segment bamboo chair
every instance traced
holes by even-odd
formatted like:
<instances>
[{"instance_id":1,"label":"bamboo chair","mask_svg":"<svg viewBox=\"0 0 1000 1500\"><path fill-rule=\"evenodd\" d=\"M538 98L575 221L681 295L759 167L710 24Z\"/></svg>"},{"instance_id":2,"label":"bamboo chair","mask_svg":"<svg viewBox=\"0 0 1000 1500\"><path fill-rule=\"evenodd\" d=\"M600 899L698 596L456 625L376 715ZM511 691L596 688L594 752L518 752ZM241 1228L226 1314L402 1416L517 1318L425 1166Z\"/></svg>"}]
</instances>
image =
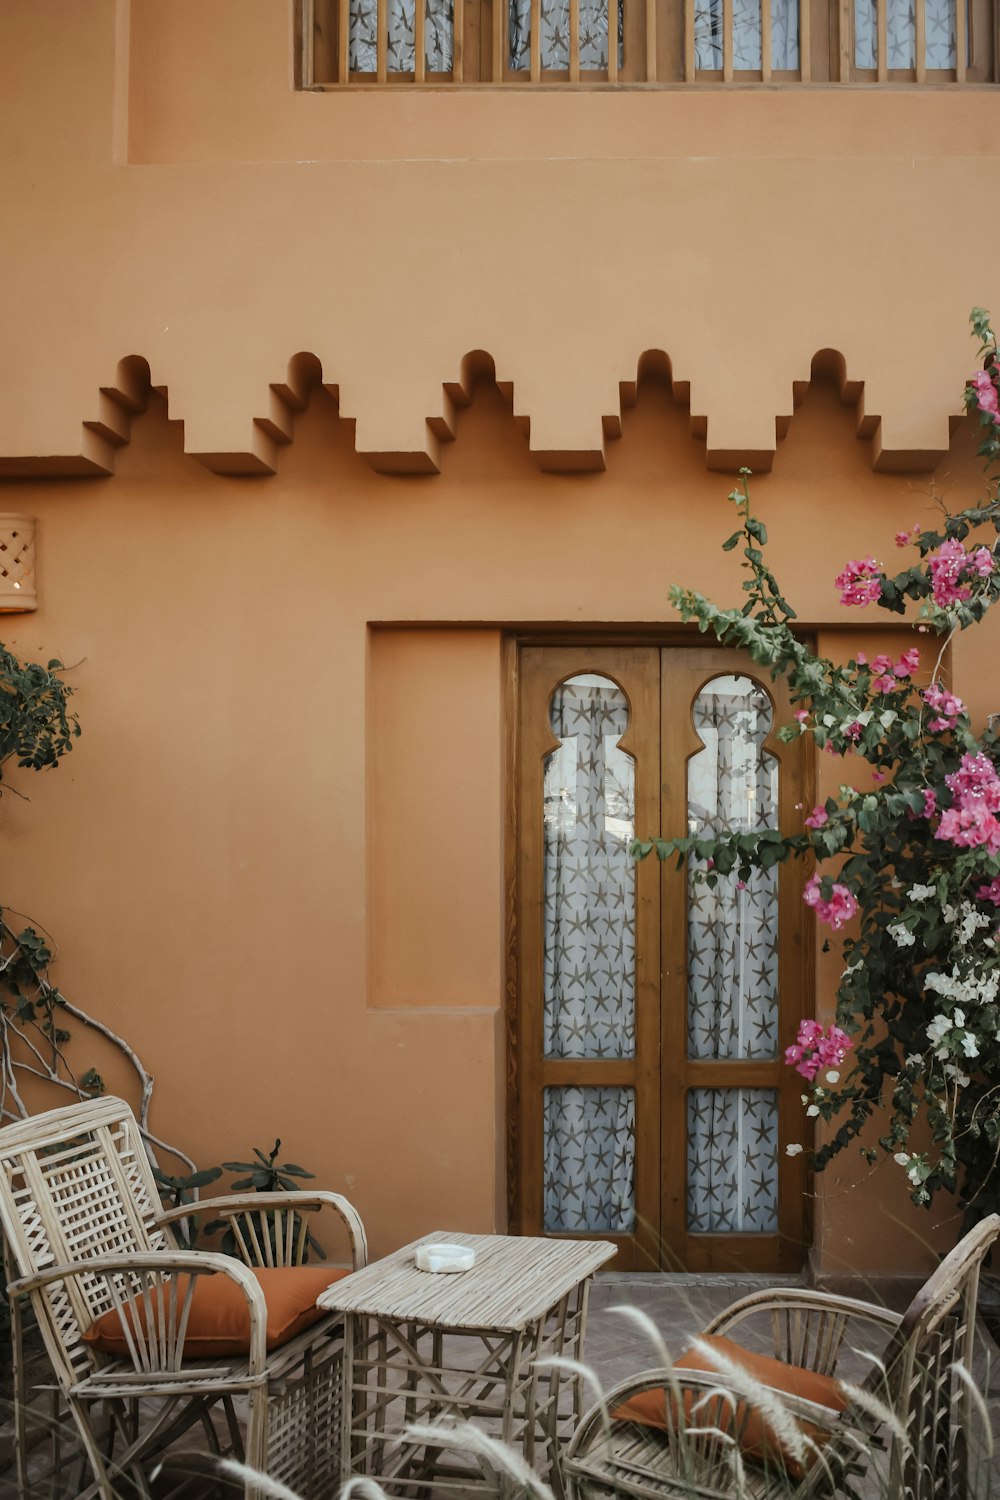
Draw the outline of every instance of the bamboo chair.
<instances>
[{"instance_id":1,"label":"bamboo chair","mask_svg":"<svg viewBox=\"0 0 1000 1500\"><path fill-rule=\"evenodd\" d=\"M785 1363L840 1379L855 1341L876 1332L884 1339L881 1356L856 1388L862 1391L842 1414L796 1397L773 1394L788 1414L810 1424L828 1440L799 1479L777 1462L765 1467L743 1458L737 1449L755 1410L752 1390L733 1381L726 1397L726 1376L687 1370L652 1370L620 1383L582 1419L563 1458L563 1471L573 1500L660 1500L664 1497L714 1497L739 1495L771 1500L851 1493L881 1449L882 1485L871 1492L905 1500L957 1500L970 1494L967 1443L972 1410L970 1371L979 1275L983 1260L1000 1232L1000 1216L992 1215L971 1230L931 1275L902 1315L861 1301L794 1287L759 1292L730 1305L705 1330L705 1335L766 1334L769 1354ZM609 1417L621 1404L646 1391L671 1391L664 1407L667 1431ZM894 1421L880 1421L872 1400L893 1413Z\"/></svg>"},{"instance_id":2,"label":"bamboo chair","mask_svg":"<svg viewBox=\"0 0 1000 1500\"><path fill-rule=\"evenodd\" d=\"M351 1205L338 1195L320 1192L252 1194L201 1201L196 1208L231 1224L241 1258L179 1248L172 1225L192 1213L191 1207L162 1212L140 1131L127 1103L106 1097L55 1110L0 1129L0 1214L7 1256L13 1327L18 1481L21 1500L31 1494L25 1427L24 1300L29 1299L54 1373L61 1407L72 1418L88 1469L74 1488L66 1473L53 1493L71 1493L79 1500L150 1494L151 1474L193 1428L211 1453L228 1453L313 1500L331 1495L338 1480L342 1330L337 1313L325 1317L271 1353L267 1353L264 1293L247 1267L296 1265L304 1259L308 1225L325 1205L337 1212L349 1235L354 1270L366 1264L367 1250L363 1224ZM208 1275L233 1280L248 1303L250 1352L235 1358L186 1359L187 1320L195 1284ZM99 1316L130 1301L147 1313L124 1321L131 1357L99 1354L81 1336ZM249 1411L243 1436L236 1405Z\"/></svg>"}]
</instances>

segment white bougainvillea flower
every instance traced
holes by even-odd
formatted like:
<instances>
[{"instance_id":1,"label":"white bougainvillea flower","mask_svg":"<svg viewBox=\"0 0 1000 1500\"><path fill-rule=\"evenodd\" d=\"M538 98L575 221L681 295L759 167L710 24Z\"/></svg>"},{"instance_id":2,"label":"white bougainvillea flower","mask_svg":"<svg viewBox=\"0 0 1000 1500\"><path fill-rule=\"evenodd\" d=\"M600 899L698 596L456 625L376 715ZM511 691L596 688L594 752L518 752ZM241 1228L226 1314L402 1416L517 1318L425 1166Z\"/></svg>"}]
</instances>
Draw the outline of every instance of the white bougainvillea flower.
<instances>
[{"instance_id":1,"label":"white bougainvillea flower","mask_svg":"<svg viewBox=\"0 0 1000 1500\"><path fill-rule=\"evenodd\" d=\"M934 886L923 884L914 884L907 893L908 898L912 901L923 901L937 894Z\"/></svg>"}]
</instances>

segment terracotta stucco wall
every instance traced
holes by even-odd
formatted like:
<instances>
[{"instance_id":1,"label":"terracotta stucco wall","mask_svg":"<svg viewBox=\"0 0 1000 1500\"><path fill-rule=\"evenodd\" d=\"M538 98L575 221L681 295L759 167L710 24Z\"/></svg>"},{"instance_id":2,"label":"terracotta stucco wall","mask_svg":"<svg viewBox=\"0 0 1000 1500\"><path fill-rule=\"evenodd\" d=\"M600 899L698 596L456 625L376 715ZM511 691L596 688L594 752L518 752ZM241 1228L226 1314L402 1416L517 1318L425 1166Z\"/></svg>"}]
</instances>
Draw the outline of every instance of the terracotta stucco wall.
<instances>
[{"instance_id":1,"label":"terracotta stucco wall","mask_svg":"<svg viewBox=\"0 0 1000 1500\"><path fill-rule=\"evenodd\" d=\"M716 548L729 523L725 479L709 473L665 387L643 385L606 475L540 477L502 397L488 384L478 392L438 479L377 476L356 454L329 398L317 393L275 480L250 482L211 475L182 451L182 433L157 400L140 419L114 479L9 483L4 501L39 516L42 608L6 619L5 638L27 656L59 654L74 667L84 737L57 774L18 782L33 800L3 802L4 897L57 934L63 987L130 1037L158 1078L156 1125L204 1161L230 1158L280 1132L291 1155L358 1199L379 1250L432 1226L502 1226L502 824L500 627L512 623L664 622L666 583L683 579L735 600L739 569ZM818 385L802 404L772 474L757 481L758 504L773 534L776 568L814 619L835 614L834 565L927 511L929 498L906 476L874 476L833 391ZM859 1256L884 1269L885 1240L869 1233L872 1201L847 1194L837 1206L837 1247L854 1215ZM957 656L958 687L985 709L990 690ZM959 446L948 463L951 485L977 470ZM74 1043L82 1067L92 1060L87 1044Z\"/></svg>"},{"instance_id":2,"label":"terracotta stucco wall","mask_svg":"<svg viewBox=\"0 0 1000 1500\"><path fill-rule=\"evenodd\" d=\"M1000 305L996 263L970 246L996 243L998 207L984 190L1000 144L994 92L794 89L304 95L291 89L288 7L265 0L15 3L0 10L5 341L0 353L0 505L40 517L41 609L4 621L4 639L24 655L72 662L85 734L67 764L2 803L0 898L41 920L60 940L60 983L130 1037L158 1078L157 1125L204 1161L233 1157L280 1132L289 1153L359 1201L378 1252L433 1226L484 1228L503 1225L503 631L508 627L662 625L671 580L736 599L739 574L716 545L728 528L727 479L706 466L752 462L777 568L812 628L842 626L833 576L843 558L888 550L893 530L930 515L929 476L964 499L979 487L968 433L948 436L972 353L963 324L973 302ZM847 1163L818 1222L820 1263L894 1270L903 1254L871 1215L897 1188L842 1192ZM998 706L993 627L955 647L955 684L980 716ZM807 386L814 351L830 348L833 382Z\"/></svg>"}]
</instances>

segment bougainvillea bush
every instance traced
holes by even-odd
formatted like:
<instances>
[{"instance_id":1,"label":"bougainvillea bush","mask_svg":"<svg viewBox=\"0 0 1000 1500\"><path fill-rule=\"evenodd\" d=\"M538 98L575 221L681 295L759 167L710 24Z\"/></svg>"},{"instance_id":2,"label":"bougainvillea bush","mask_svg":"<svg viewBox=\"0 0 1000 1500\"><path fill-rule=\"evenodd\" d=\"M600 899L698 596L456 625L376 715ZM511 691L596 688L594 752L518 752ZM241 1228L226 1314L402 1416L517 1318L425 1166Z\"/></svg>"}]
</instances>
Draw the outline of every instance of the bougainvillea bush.
<instances>
[{"instance_id":1,"label":"bougainvillea bush","mask_svg":"<svg viewBox=\"0 0 1000 1500\"><path fill-rule=\"evenodd\" d=\"M637 841L634 854L715 861L706 879L806 856L818 867L805 886L805 899L845 957L833 1028L806 1021L786 1060L804 1079L806 1112L838 1125L814 1158L817 1168L853 1142L876 1110L885 1110L879 1145L906 1174L913 1201L926 1206L940 1189L958 1190L969 1222L1000 1208L1000 740L992 726L975 735L965 706L945 681L946 648L956 632L976 625L1000 596L1000 411L997 343L984 311L971 315L983 365L966 389L967 407L982 425L987 487L980 502L953 514L942 508L936 529L913 528L894 536L904 567L892 574L875 555L846 562L836 580L844 607L906 614L914 629L914 644L891 656L858 654L844 665L816 655L794 632L795 614L765 563L766 528L751 512L747 470L732 495L741 524L723 546L742 549L747 575L743 608L722 609L700 594L674 586L670 599L682 616L787 681L796 721L779 732L787 740L809 735L818 749L844 761L845 780L835 797L804 813L802 831L738 833L718 838ZM917 1133L926 1150L911 1145L914 1123L922 1117L930 1129ZM873 1162L879 1151L865 1144L863 1154Z\"/></svg>"}]
</instances>

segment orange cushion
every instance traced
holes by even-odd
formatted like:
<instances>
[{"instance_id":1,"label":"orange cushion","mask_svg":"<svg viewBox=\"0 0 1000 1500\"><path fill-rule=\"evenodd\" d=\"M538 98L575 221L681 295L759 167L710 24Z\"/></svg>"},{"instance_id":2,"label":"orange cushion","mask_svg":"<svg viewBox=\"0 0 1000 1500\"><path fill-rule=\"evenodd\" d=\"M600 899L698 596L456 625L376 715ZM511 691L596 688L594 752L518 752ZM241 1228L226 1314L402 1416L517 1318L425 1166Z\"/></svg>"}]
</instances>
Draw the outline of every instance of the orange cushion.
<instances>
[{"instance_id":1,"label":"orange cushion","mask_svg":"<svg viewBox=\"0 0 1000 1500\"><path fill-rule=\"evenodd\" d=\"M842 1413L849 1403L836 1379L750 1351L724 1337L707 1336L701 1341L741 1368L747 1376L770 1389L811 1401ZM778 1464L794 1477L801 1479L816 1455L809 1453L804 1464L788 1451L773 1428L751 1407L738 1441L745 1456L761 1464ZM670 1427L666 1406L668 1390L660 1388L641 1393L616 1408L611 1414L613 1420L629 1421L666 1430ZM717 1426L724 1431L732 1425L733 1404L721 1398L709 1400L692 1419L691 1413L695 1402L702 1399L702 1392L684 1392L685 1419L699 1427ZM689 1350L676 1362L674 1369L704 1371L717 1375L724 1384L725 1378L717 1365L699 1351ZM789 1415L804 1436L821 1447L829 1435L809 1422ZM742 1423L747 1405L739 1400L735 1409L736 1419Z\"/></svg>"},{"instance_id":2,"label":"orange cushion","mask_svg":"<svg viewBox=\"0 0 1000 1500\"><path fill-rule=\"evenodd\" d=\"M229 1356L250 1352L250 1318L246 1298L241 1288L225 1274L197 1275L189 1313L184 1349L193 1359ZM326 1288L349 1273L343 1269L323 1265L282 1268L249 1268L260 1286L267 1304L266 1350L276 1349L327 1314L315 1305L318 1297ZM107 1354L126 1355L130 1354L120 1313L113 1307L97 1319L83 1336L84 1342ZM124 1304L130 1328L147 1329L147 1306L141 1296ZM185 1273L177 1276L176 1308L179 1315L190 1278ZM155 1321L160 1315L158 1297L150 1295Z\"/></svg>"}]
</instances>

